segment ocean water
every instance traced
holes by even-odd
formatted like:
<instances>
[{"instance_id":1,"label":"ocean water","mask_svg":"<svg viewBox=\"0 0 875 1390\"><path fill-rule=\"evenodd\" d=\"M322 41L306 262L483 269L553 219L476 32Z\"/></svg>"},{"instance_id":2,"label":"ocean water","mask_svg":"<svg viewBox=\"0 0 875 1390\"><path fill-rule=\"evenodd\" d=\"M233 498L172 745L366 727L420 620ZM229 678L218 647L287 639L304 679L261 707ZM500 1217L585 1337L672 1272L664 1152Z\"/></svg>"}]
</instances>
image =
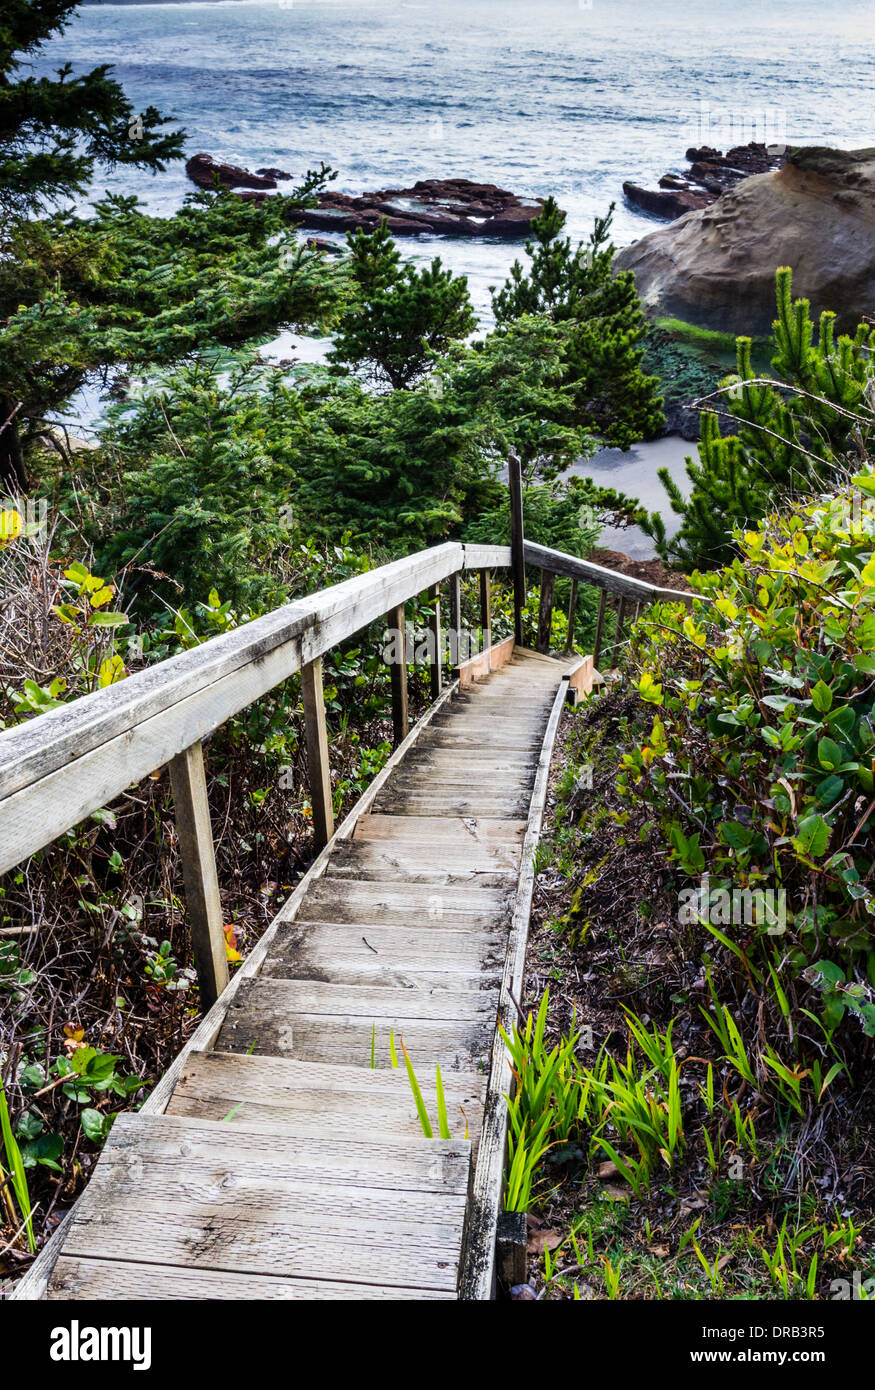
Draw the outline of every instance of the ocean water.
<instances>
[{"instance_id":1,"label":"ocean water","mask_svg":"<svg viewBox=\"0 0 875 1390\"><path fill-rule=\"evenodd\" d=\"M459 176L496 183L521 194L558 196L574 236L587 235L594 216L616 200L615 241L623 246L655 225L623 203L622 180L651 184L668 169L683 169L685 148L696 142L724 146L752 138L858 146L875 144L875 6L868 0L737 0L730 6L704 0L295 0L262 3L228 0L223 3L86 4L37 66L44 71L68 59L76 71L109 62L137 108L151 104L177 119L188 134L188 148L249 166L279 166L297 175L323 159L339 172L335 188L351 193L408 185L418 178ZM489 285L501 280L519 249L505 243L427 237L403 243L416 258L437 254L468 275L478 312L487 317ZM158 177L124 170L96 185L137 192L153 209L172 210L190 188L181 164Z\"/></svg>"},{"instance_id":2,"label":"ocean water","mask_svg":"<svg viewBox=\"0 0 875 1390\"><path fill-rule=\"evenodd\" d=\"M339 172L335 188L350 193L408 185L423 177L463 177L495 183L524 195L555 195L567 212L570 235L582 238L614 201L614 242L624 246L658 224L623 203L623 180L652 185L666 170L684 170L686 147L706 143L722 148L750 141L875 146L875 8L870 0L735 0L731 7L712 0L301 0L225 0L221 3L86 4L37 62L37 74L69 60L76 72L109 63L137 109L154 105L186 129L188 154L202 150L245 167L280 166L297 176L324 160ZM521 248L512 242L424 237L400 241L405 254L419 261L437 255L467 278L482 332L490 326L490 286L500 284ZM682 441L657 441L619 459L609 450L595 462L598 477L659 503L655 469L662 463L684 484ZM99 174L95 189L134 192L154 211L171 212L191 189L181 163L157 177L131 170ZM283 334L270 349L278 355L320 361L327 344ZM96 397L86 394L71 414L81 423L93 423L100 408ZM627 535L624 548L637 555L652 553L646 537ZM666 509L670 532L678 519Z\"/></svg>"}]
</instances>

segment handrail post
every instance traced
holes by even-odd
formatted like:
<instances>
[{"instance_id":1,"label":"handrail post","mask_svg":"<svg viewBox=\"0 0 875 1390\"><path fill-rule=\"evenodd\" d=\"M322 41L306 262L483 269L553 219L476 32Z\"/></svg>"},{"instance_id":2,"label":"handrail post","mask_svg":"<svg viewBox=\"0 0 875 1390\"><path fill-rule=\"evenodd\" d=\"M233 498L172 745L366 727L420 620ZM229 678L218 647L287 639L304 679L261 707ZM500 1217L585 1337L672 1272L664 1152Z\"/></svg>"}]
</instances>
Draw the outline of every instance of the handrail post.
<instances>
[{"instance_id":1,"label":"handrail post","mask_svg":"<svg viewBox=\"0 0 875 1390\"><path fill-rule=\"evenodd\" d=\"M568 612L566 646L566 651L573 651L574 645L574 636L578 598L578 580L572 578Z\"/></svg>"},{"instance_id":2,"label":"handrail post","mask_svg":"<svg viewBox=\"0 0 875 1390\"><path fill-rule=\"evenodd\" d=\"M510 453L508 464L508 474L511 516L511 542L514 597L514 640L517 645L522 645L523 636L522 625L522 615L526 599L521 463L517 454Z\"/></svg>"},{"instance_id":3,"label":"handrail post","mask_svg":"<svg viewBox=\"0 0 875 1390\"><path fill-rule=\"evenodd\" d=\"M536 650L543 654L549 654L552 626L552 616L554 600L555 576L553 572L542 569L541 576L538 628Z\"/></svg>"},{"instance_id":4,"label":"handrail post","mask_svg":"<svg viewBox=\"0 0 875 1390\"><path fill-rule=\"evenodd\" d=\"M203 1011L209 1009L229 983L229 973L207 792L202 743L198 741L170 760L170 773L183 873L187 913Z\"/></svg>"},{"instance_id":5,"label":"handrail post","mask_svg":"<svg viewBox=\"0 0 875 1390\"><path fill-rule=\"evenodd\" d=\"M461 574L458 570L449 578L449 636L451 664L455 669L461 661L461 625L462 617L461 594Z\"/></svg>"},{"instance_id":6,"label":"handrail post","mask_svg":"<svg viewBox=\"0 0 875 1390\"><path fill-rule=\"evenodd\" d=\"M491 644L491 570L485 569L480 571L479 579L480 597L480 611L482 642L484 651L488 651Z\"/></svg>"},{"instance_id":7,"label":"handrail post","mask_svg":"<svg viewBox=\"0 0 875 1390\"><path fill-rule=\"evenodd\" d=\"M600 655L606 607L607 594L605 589L601 589L598 610L595 636L593 648L593 657L594 667L598 667Z\"/></svg>"},{"instance_id":8,"label":"handrail post","mask_svg":"<svg viewBox=\"0 0 875 1390\"><path fill-rule=\"evenodd\" d=\"M430 656L430 669L429 674L431 699L435 700L440 696L442 688L442 653L440 585L434 585L429 588L428 593L429 600L434 604L429 619L429 626L432 649Z\"/></svg>"},{"instance_id":9,"label":"handrail post","mask_svg":"<svg viewBox=\"0 0 875 1390\"><path fill-rule=\"evenodd\" d=\"M301 679L314 837L317 849L323 849L333 835L334 826L330 774L329 750L324 700L321 656L301 667Z\"/></svg>"},{"instance_id":10,"label":"handrail post","mask_svg":"<svg viewBox=\"0 0 875 1390\"><path fill-rule=\"evenodd\" d=\"M399 640L394 647L395 658L390 664L391 695L394 745L397 747L406 737L409 730L408 703L406 623L405 618L405 605L401 604L392 608L388 615L390 631L397 632Z\"/></svg>"},{"instance_id":11,"label":"handrail post","mask_svg":"<svg viewBox=\"0 0 875 1390\"><path fill-rule=\"evenodd\" d=\"M621 641L627 603L626 597L621 595L615 628L614 639L611 658L611 669L615 668Z\"/></svg>"}]
</instances>

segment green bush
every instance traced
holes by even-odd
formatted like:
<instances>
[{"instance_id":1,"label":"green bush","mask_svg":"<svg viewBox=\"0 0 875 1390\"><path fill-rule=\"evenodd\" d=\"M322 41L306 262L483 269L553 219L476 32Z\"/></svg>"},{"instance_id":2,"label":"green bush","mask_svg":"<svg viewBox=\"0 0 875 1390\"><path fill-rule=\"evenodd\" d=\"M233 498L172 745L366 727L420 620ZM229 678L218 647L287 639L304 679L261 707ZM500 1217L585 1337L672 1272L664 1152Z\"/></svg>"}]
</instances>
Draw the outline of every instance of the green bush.
<instances>
[{"instance_id":1,"label":"green bush","mask_svg":"<svg viewBox=\"0 0 875 1390\"><path fill-rule=\"evenodd\" d=\"M644 801L670 860L688 880L709 876L709 931L732 955L751 983L771 985L782 1013L798 1022L802 993L821 992L821 1018L830 1031L850 1012L858 1017L866 1034L875 1035L875 936L872 925L875 902L869 886L874 864L872 832L875 672L875 516L868 500L875 491L875 475L855 477L853 488L766 519L754 531L735 533L740 555L727 569L693 580L700 595L690 612L680 605L659 606L638 623L632 649L632 666L641 699L654 708L651 735L624 755L618 786L625 799ZM786 923L764 916L748 926L726 925L726 893L768 889L786 893Z\"/></svg>"}]
</instances>

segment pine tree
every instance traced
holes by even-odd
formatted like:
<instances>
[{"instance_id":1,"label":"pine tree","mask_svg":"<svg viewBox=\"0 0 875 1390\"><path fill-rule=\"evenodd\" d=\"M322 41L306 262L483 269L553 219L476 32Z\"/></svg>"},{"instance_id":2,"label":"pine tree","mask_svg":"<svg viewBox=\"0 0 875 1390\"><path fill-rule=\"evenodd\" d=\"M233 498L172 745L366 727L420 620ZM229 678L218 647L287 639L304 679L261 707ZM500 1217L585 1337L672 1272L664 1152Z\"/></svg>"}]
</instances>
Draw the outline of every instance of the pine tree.
<instances>
[{"instance_id":1,"label":"pine tree","mask_svg":"<svg viewBox=\"0 0 875 1390\"><path fill-rule=\"evenodd\" d=\"M573 247L570 238L561 236L567 217L552 197L546 200L541 215L532 223L534 236L524 244L530 264L527 270L517 260L503 288L492 295L496 322L502 327L524 315L545 314L562 328L567 344L566 383L574 387L576 424L597 434L603 442L625 449L639 439L656 433L663 423L657 378L647 376L642 369L645 325L632 273L611 274L614 249L609 237L614 204L605 217L597 218L588 242Z\"/></svg>"},{"instance_id":2,"label":"pine tree","mask_svg":"<svg viewBox=\"0 0 875 1390\"><path fill-rule=\"evenodd\" d=\"M688 570L717 568L734 558L733 528L750 526L791 496L821 491L867 458L875 433L871 396L873 373L871 354L875 344L875 331L860 323L853 338L845 334L835 341L835 314L822 312L816 337L808 300L792 300L792 271L785 266L776 272L777 317L774 323L774 378L762 378L753 370L751 338L737 339L737 373L721 383L723 418L732 417L736 433L723 436L719 414L712 410L703 413L698 462L687 458L687 474L692 486L687 501L664 468L658 471L673 511L683 518L677 535L668 542L660 514L642 515L639 523L651 535L663 560Z\"/></svg>"},{"instance_id":3,"label":"pine tree","mask_svg":"<svg viewBox=\"0 0 875 1390\"><path fill-rule=\"evenodd\" d=\"M351 254L351 272L359 293L341 319L329 359L342 374L353 370L365 379L395 390L410 388L426 376L435 357L472 332L477 325L465 279L444 268L438 257L420 271L410 263L402 264L385 221L370 235L360 229L347 237Z\"/></svg>"},{"instance_id":4,"label":"pine tree","mask_svg":"<svg viewBox=\"0 0 875 1390\"><path fill-rule=\"evenodd\" d=\"M74 0L4 0L0 31L0 225L86 191L96 166L132 165L160 171L182 152L183 134L163 130L171 122L152 107L136 113L105 64L77 77L67 63L57 70L56 78L34 77L26 72L29 63L53 35L63 33L77 5Z\"/></svg>"}]
</instances>

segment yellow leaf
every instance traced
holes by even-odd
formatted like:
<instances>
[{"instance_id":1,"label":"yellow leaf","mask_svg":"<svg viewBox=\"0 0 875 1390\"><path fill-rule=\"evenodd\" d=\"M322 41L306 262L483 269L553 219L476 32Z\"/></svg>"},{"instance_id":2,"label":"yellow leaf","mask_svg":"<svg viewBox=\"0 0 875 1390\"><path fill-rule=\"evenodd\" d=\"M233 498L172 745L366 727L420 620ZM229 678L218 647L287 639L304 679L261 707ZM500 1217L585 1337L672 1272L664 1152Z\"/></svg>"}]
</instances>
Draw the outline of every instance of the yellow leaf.
<instances>
[{"instance_id":1,"label":"yellow leaf","mask_svg":"<svg viewBox=\"0 0 875 1390\"><path fill-rule=\"evenodd\" d=\"M90 603L92 607L97 608L104 606L112 599L114 591L114 586L108 585L104 585L90 595Z\"/></svg>"},{"instance_id":2,"label":"yellow leaf","mask_svg":"<svg viewBox=\"0 0 875 1390\"><path fill-rule=\"evenodd\" d=\"M242 956L236 948L236 931L233 924L225 925L223 929L225 940L226 957L229 962L238 962L242 960Z\"/></svg>"},{"instance_id":3,"label":"yellow leaf","mask_svg":"<svg viewBox=\"0 0 875 1390\"><path fill-rule=\"evenodd\" d=\"M20 535L22 528L22 522L19 513L13 509L4 509L0 514L0 544L15 539Z\"/></svg>"},{"instance_id":4,"label":"yellow leaf","mask_svg":"<svg viewBox=\"0 0 875 1390\"><path fill-rule=\"evenodd\" d=\"M863 568L861 575L861 579L862 583L868 586L875 584L875 555Z\"/></svg>"},{"instance_id":5,"label":"yellow leaf","mask_svg":"<svg viewBox=\"0 0 875 1390\"><path fill-rule=\"evenodd\" d=\"M103 661L100 666L98 676L99 687L104 688L124 678L127 674L124 662L117 653Z\"/></svg>"}]
</instances>

